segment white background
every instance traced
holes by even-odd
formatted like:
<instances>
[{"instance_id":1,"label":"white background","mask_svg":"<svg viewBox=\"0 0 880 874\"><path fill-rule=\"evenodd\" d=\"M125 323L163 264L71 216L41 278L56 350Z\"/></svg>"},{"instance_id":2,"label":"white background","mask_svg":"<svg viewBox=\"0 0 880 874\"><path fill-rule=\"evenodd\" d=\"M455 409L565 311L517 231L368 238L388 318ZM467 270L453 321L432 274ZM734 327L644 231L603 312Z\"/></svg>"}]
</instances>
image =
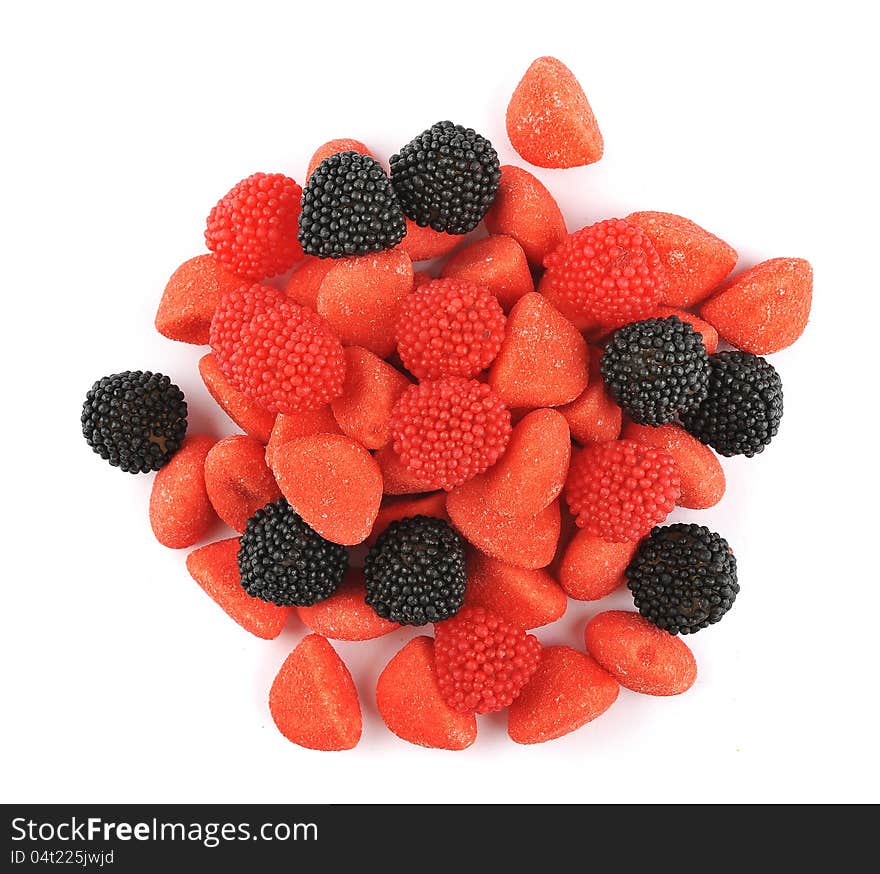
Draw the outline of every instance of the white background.
<instances>
[{"instance_id":1,"label":"white background","mask_svg":"<svg viewBox=\"0 0 880 874\"><path fill-rule=\"evenodd\" d=\"M4 5L0 51L3 83L2 166L3 434L2 791L3 801L877 801L877 381L878 281L876 48L863 3L542 3L261 4L55 3ZM146 521L150 479L123 475L91 453L78 431L81 400L95 378L125 369L154 368L173 375L191 401L191 431L233 431L203 391L195 366L201 351L157 336L151 323L165 280L179 263L202 250L203 218L235 181L257 170L286 172L301 182L313 147L335 136L359 137L384 158L429 124L447 117L487 133L505 161L517 160L504 135L503 113L512 88L533 57L560 56L582 81L605 135L606 156L592 168L537 172L560 200L572 228L640 208L688 215L739 248L742 266L773 256L807 256L816 268L813 319L799 344L772 358L784 381L786 411L780 435L761 457L724 462L730 486L720 507L675 516L705 523L727 536L738 556L742 592L731 615L690 640L701 669L695 689L673 700L623 693L612 711L577 733L543 746L521 748L506 739L503 717L482 719L476 746L458 754L415 748L387 733L374 709L375 678L406 632L372 643L338 645L361 690L366 730L356 751L332 754L300 750L276 733L265 700L274 672L303 633L296 623L270 644L248 636L209 601L184 570L184 555L157 545ZM599 610L628 603L623 593L597 605L572 602L566 617L539 637L580 646L585 620Z\"/></svg>"}]
</instances>

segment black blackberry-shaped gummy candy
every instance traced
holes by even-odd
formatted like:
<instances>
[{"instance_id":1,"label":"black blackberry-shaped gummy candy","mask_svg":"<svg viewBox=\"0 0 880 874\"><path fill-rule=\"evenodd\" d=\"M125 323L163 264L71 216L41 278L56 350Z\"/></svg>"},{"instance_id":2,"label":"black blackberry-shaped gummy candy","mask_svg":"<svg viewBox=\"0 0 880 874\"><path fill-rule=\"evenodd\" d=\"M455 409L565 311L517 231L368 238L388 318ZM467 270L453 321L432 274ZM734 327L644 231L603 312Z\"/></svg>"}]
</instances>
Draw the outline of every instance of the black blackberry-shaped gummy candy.
<instances>
[{"instance_id":1,"label":"black blackberry-shaped gummy candy","mask_svg":"<svg viewBox=\"0 0 880 874\"><path fill-rule=\"evenodd\" d=\"M707 395L709 375L708 357L700 334L688 323L672 316L667 318L653 318L633 323L619 329L612 335L601 358L601 370L605 383L615 400L634 422L655 427L671 422L676 415L699 404Z\"/></svg>"},{"instance_id":2,"label":"black blackberry-shaped gummy candy","mask_svg":"<svg viewBox=\"0 0 880 874\"><path fill-rule=\"evenodd\" d=\"M694 633L720 620L732 606L740 589L737 580L736 561L725 539L703 526L680 523L653 529L650 535L642 541L625 573L638 611L649 621L672 634Z\"/></svg>"},{"instance_id":3,"label":"black blackberry-shaped gummy candy","mask_svg":"<svg viewBox=\"0 0 880 874\"><path fill-rule=\"evenodd\" d=\"M112 465L130 473L145 473L158 470L166 464L180 447L187 429L187 406L183 392L164 375L147 371L127 371L104 377L96 382L87 394L81 417L83 435L93 450Z\"/></svg>"},{"instance_id":4,"label":"black blackberry-shaped gummy candy","mask_svg":"<svg viewBox=\"0 0 880 874\"><path fill-rule=\"evenodd\" d=\"M723 456L743 455L750 457L762 452L778 431L783 413L783 394L781 380L776 370L766 359L747 352L731 351L718 353L709 358L710 367L707 397L696 407L682 414L682 422L687 431Z\"/></svg>"},{"instance_id":5,"label":"black blackberry-shaped gummy candy","mask_svg":"<svg viewBox=\"0 0 880 874\"><path fill-rule=\"evenodd\" d=\"M471 129L442 120L416 137L390 159L391 180L406 215L420 226L455 235L467 234L477 226L491 206L496 194L501 176L499 160L491 142Z\"/></svg>"},{"instance_id":6,"label":"black blackberry-shaped gummy candy","mask_svg":"<svg viewBox=\"0 0 880 874\"><path fill-rule=\"evenodd\" d=\"M344 547L326 540L309 527L291 507L286 500L282 498L256 511L248 521L240 541L238 560L241 584L249 595L280 606L309 606L327 598L338 588L348 567L348 554Z\"/></svg>"},{"instance_id":7,"label":"black blackberry-shaped gummy candy","mask_svg":"<svg viewBox=\"0 0 880 874\"><path fill-rule=\"evenodd\" d=\"M416 516L392 522L369 551L365 561L366 601L379 616L399 623L416 626L444 620L456 614L462 606L466 584L465 553L461 538L445 520Z\"/></svg>"},{"instance_id":8,"label":"black blackberry-shaped gummy candy","mask_svg":"<svg viewBox=\"0 0 880 874\"><path fill-rule=\"evenodd\" d=\"M402 208L385 172L374 158L350 151L332 155L321 162L311 175L303 191L298 238L304 252L322 258L338 258L372 253L396 246L405 236L406 226Z\"/></svg>"}]
</instances>

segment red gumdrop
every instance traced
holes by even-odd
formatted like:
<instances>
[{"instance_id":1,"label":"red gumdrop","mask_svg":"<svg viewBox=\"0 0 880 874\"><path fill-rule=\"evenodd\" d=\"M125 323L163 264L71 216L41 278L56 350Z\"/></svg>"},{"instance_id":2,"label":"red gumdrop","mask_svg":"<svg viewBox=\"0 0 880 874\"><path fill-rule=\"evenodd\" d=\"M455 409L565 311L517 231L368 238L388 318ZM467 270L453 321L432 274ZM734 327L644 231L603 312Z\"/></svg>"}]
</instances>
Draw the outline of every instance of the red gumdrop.
<instances>
[{"instance_id":1,"label":"red gumdrop","mask_svg":"<svg viewBox=\"0 0 880 874\"><path fill-rule=\"evenodd\" d=\"M157 472L152 488L149 509L150 524L157 540L164 546L177 549L192 546L205 535L216 518L206 491L204 467L206 457L215 442L213 438L202 435L189 435L183 441L180 447L168 463Z\"/></svg>"},{"instance_id":2,"label":"red gumdrop","mask_svg":"<svg viewBox=\"0 0 880 874\"><path fill-rule=\"evenodd\" d=\"M363 570L359 568L349 568L340 586L331 596L311 606L296 608L302 623L312 631L331 639L349 641L362 641L377 638L393 631L400 627L397 623L382 618L367 604Z\"/></svg>"},{"instance_id":3,"label":"red gumdrop","mask_svg":"<svg viewBox=\"0 0 880 874\"><path fill-rule=\"evenodd\" d=\"M585 636L586 646L591 656L623 686L633 691L658 696L669 696L683 693L693 686L697 676L697 667L693 654L682 640L655 626L636 612L615 610L598 614L586 625Z\"/></svg>"},{"instance_id":4,"label":"red gumdrop","mask_svg":"<svg viewBox=\"0 0 880 874\"><path fill-rule=\"evenodd\" d=\"M544 648L538 670L509 710L508 733L511 739L520 744L535 744L559 738L576 730L605 713L618 698L619 684L590 657L568 646L551 646Z\"/></svg>"},{"instance_id":5,"label":"red gumdrop","mask_svg":"<svg viewBox=\"0 0 880 874\"><path fill-rule=\"evenodd\" d=\"M310 177L319 164L329 157L344 152L354 152L364 155L373 156L368 147L360 141L348 138L337 138L329 141L318 147L311 158L308 165L306 179Z\"/></svg>"},{"instance_id":6,"label":"red gumdrop","mask_svg":"<svg viewBox=\"0 0 880 874\"><path fill-rule=\"evenodd\" d=\"M546 271L539 281L537 287L537 292L543 295L551 305L576 327L579 332L591 343L597 343L605 339L613 330L581 310L571 301L558 292L548 278Z\"/></svg>"},{"instance_id":7,"label":"red gumdrop","mask_svg":"<svg viewBox=\"0 0 880 874\"><path fill-rule=\"evenodd\" d=\"M237 559L239 546L239 538L229 538L197 549L190 553L186 560L187 570L204 591L240 626L257 637L268 640L278 638L293 608L278 606L247 594L241 584Z\"/></svg>"},{"instance_id":8,"label":"red gumdrop","mask_svg":"<svg viewBox=\"0 0 880 874\"><path fill-rule=\"evenodd\" d=\"M558 572L559 583L568 596L576 600L591 601L600 599L612 593L625 582L624 573L638 547L638 542L608 542L586 529L579 529L568 545L561 559Z\"/></svg>"},{"instance_id":9,"label":"red gumdrop","mask_svg":"<svg viewBox=\"0 0 880 874\"><path fill-rule=\"evenodd\" d=\"M504 342L489 372L489 383L504 402L510 407L550 407L569 403L580 395L587 386L589 377L587 345L578 330L538 293L528 293L515 304L508 317Z\"/></svg>"},{"instance_id":10,"label":"red gumdrop","mask_svg":"<svg viewBox=\"0 0 880 874\"><path fill-rule=\"evenodd\" d=\"M433 640L426 636L412 638L389 662L378 679L376 694L378 710L384 722L393 733L404 740L423 747L461 751L472 745L478 736L475 715L459 713L446 703L441 694L435 669Z\"/></svg>"},{"instance_id":11,"label":"red gumdrop","mask_svg":"<svg viewBox=\"0 0 880 874\"><path fill-rule=\"evenodd\" d=\"M276 415L268 411L231 385L223 374L213 353L208 353L199 360L199 372L206 387L213 398L235 424L252 437L264 444L268 442L275 421Z\"/></svg>"},{"instance_id":12,"label":"red gumdrop","mask_svg":"<svg viewBox=\"0 0 880 874\"><path fill-rule=\"evenodd\" d=\"M628 421L624 428L623 437L664 450L674 459L680 480L681 493L677 502L679 506L694 509L705 509L716 505L724 494L726 482L723 468L712 450L676 424L668 424L657 427L644 426Z\"/></svg>"},{"instance_id":13,"label":"red gumdrop","mask_svg":"<svg viewBox=\"0 0 880 874\"><path fill-rule=\"evenodd\" d=\"M292 507L313 530L326 539L342 545L355 545L367 539L377 516L382 494L382 476L378 465L369 452L350 438L340 435L320 434L297 439L278 448L274 455L273 471L282 493Z\"/></svg>"},{"instance_id":14,"label":"red gumdrop","mask_svg":"<svg viewBox=\"0 0 880 874\"><path fill-rule=\"evenodd\" d=\"M441 491L412 498L407 496L399 497L384 498L372 530L366 541L367 546L375 543L379 536L392 522L421 515L433 518L448 520L448 516L445 509L447 493Z\"/></svg>"},{"instance_id":15,"label":"red gumdrop","mask_svg":"<svg viewBox=\"0 0 880 874\"><path fill-rule=\"evenodd\" d=\"M512 306L524 295L534 290L534 284L525 253L519 243L511 236L500 234L486 237L470 243L449 257L442 269L441 276L445 278L455 278L487 287L497 298L505 312L509 312Z\"/></svg>"},{"instance_id":16,"label":"red gumdrop","mask_svg":"<svg viewBox=\"0 0 880 874\"><path fill-rule=\"evenodd\" d=\"M497 615L506 621L525 630L539 627L555 621L563 615L568 604L565 593L546 570L521 568L483 554L476 550L470 550L467 559L467 582L464 605L471 607L481 607Z\"/></svg>"},{"instance_id":17,"label":"red gumdrop","mask_svg":"<svg viewBox=\"0 0 880 874\"><path fill-rule=\"evenodd\" d=\"M280 732L291 742L308 749L335 751L353 749L359 741L362 731L362 717L356 689L350 673L341 659L326 639L316 634L310 634L293 650L282 665L272 684L269 695L269 706L272 717Z\"/></svg>"},{"instance_id":18,"label":"red gumdrop","mask_svg":"<svg viewBox=\"0 0 880 874\"><path fill-rule=\"evenodd\" d=\"M343 433L360 443L368 449L377 449L386 444L390 437L389 424L392 406L411 383L405 376L367 349L351 345L345 349L347 369L342 395L331 402L331 408L336 421Z\"/></svg>"},{"instance_id":19,"label":"red gumdrop","mask_svg":"<svg viewBox=\"0 0 880 874\"><path fill-rule=\"evenodd\" d=\"M573 438L582 444L614 440L620 435L622 420L622 411L607 390L601 375L600 366L602 351L590 346L589 353L589 383L580 396L570 403L557 408L567 421Z\"/></svg>"},{"instance_id":20,"label":"red gumdrop","mask_svg":"<svg viewBox=\"0 0 880 874\"><path fill-rule=\"evenodd\" d=\"M317 310L317 297L321 284L334 263L332 259L323 259L307 255L290 276L285 285L284 292L295 304Z\"/></svg>"},{"instance_id":21,"label":"red gumdrop","mask_svg":"<svg viewBox=\"0 0 880 874\"><path fill-rule=\"evenodd\" d=\"M266 460L268 467L272 467L275 453L279 447L297 438L325 433L336 434L342 433L333 415L330 405L328 404L316 410L305 410L288 414L278 414L266 446Z\"/></svg>"},{"instance_id":22,"label":"red gumdrop","mask_svg":"<svg viewBox=\"0 0 880 874\"><path fill-rule=\"evenodd\" d=\"M464 237L437 231L430 227L422 227L409 218L406 218L406 235L397 248L408 255L412 262L425 261L444 256L457 247Z\"/></svg>"},{"instance_id":23,"label":"red gumdrop","mask_svg":"<svg viewBox=\"0 0 880 874\"><path fill-rule=\"evenodd\" d=\"M687 311L666 306L659 306L654 317L663 318L675 316L684 322L691 324L694 330L701 334L707 354L712 355L718 350L719 336L717 330L706 321Z\"/></svg>"},{"instance_id":24,"label":"red gumdrop","mask_svg":"<svg viewBox=\"0 0 880 874\"><path fill-rule=\"evenodd\" d=\"M383 481L383 492L387 495L407 495L433 491L433 486L417 478L409 469L389 443L376 451L374 457L381 470Z\"/></svg>"},{"instance_id":25,"label":"red gumdrop","mask_svg":"<svg viewBox=\"0 0 880 874\"><path fill-rule=\"evenodd\" d=\"M204 478L209 499L218 516L229 526L240 533L244 532L247 521L257 510L281 497L281 493L266 462L264 446L258 441L245 435L233 435L216 443L208 453L204 465Z\"/></svg>"}]
</instances>

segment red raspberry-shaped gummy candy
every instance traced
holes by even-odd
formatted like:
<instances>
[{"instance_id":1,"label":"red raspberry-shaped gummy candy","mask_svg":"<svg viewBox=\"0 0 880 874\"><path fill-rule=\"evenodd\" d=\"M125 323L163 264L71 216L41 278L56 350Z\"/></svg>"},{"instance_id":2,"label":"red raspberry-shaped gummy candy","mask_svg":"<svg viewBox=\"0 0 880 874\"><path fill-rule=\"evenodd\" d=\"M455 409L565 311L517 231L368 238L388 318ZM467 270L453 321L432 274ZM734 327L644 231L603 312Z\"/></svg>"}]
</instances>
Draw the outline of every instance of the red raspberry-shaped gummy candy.
<instances>
[{"instance_id":1,"label":"red raspberry-shaped gummy candy","mask_svg":"<svg viewBox=\"0 0 880 874\"><path fill-rule=\"evenodd\" d=\"M412 474L425 484L424 490L443 488L448 491L490 468L503 453L511 434L510 413L492 389L484 383L459 377L451 377L442 380L422 382L407 389L393 407L391 419L391 430L394 450Z\"/></svg>"},{"instance_id":2,"label":"red raspberry-shaped gummy candy","mask_svg":"<svg viewBox=\"0 0 880 874\"><path fill-rule=\"evenodd\" d=\"M448 705L459 712L489 713L509 707L538 668L541 655L541 646L538 639L481 607L465 607L454 617L435 625L435 661L440 691Z\"/></svg>"},{"instance_id":3,"label":"red raspberry-shaped gummy candy","mask_svg":"<svg viewBox=\"0 0 880 874\"><path fill-rule=\"evenodd\" d=\"M435 379L451 376L472 377L489 366L497 355L504 337L505 317L497 298L484 286L467 281L446 278L430 281L414 289L404 300L397 324L398 351L406 368L420 379Z\"/></svg>"},{"instance_id":4,"label":"red raspberry-shaped gummy candy","mask_svg":"<svg viewBox=\"0 0 880 874\"><path fill-rule=\"evenodd\" d=\"M302 189L295 181L281 174L257 173L236 184L214 207L208 217L205 238L208 249L214 252L224 268L245 279L259 280L285 272L304 255L297 239Z\"/></svg>"},{"instance_id":5,"label":"red raspberry-shaped gummy candy","mask_svg":"<svg viewBox=\"0 0 880 874\"><path fill-rule=\"evenodd\" d=\"M578 525L611 542L636 541L649 532L653 526L662 522L673 508L680 494L680 481L675 462L669 453L628 440L616 440L589 446L573 458L566 486L566 499Z\"/></svg>"},{"instance_id":6,"label":"red raspberry-shaped gummy candy","mask_svg":"<svg viewBox=\"0 0 880 874\"><path fill-rule=\"evenodd\" d=\"M211 347L224 373L229 377L231 372L226 367L233 353L240 342L242 331L256 315L264 312L285 298L284 294L272 286L261 284L233 288L224 293L218 302L211 321L209 339Z\"/></svg>"},{"instance_id":7,"label":"red raspberry-shaped gummy candy","mask_svg":"<svg viewBox=\"0 0 880 874\"><path fill-rule=\"evenodd\" d=\"M566 237L559 246L543 260L547 270L544 279L551 293L566 299L580 312L614 328L652 316L666 288L666 273L655 247L642 228L621 219L608 219L582 229Z\"/></svg>"}]
</instances>

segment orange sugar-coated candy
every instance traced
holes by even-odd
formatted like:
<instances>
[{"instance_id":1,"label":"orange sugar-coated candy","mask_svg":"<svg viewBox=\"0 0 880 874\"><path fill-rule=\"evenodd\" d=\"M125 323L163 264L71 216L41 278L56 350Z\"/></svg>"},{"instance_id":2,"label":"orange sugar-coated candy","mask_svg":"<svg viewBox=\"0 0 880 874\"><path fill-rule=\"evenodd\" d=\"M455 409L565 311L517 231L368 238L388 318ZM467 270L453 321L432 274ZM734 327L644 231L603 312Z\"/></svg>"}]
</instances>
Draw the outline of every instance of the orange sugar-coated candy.
<instances>
[{"instance_id":1,"label":"orange sugar-coated candy","mask_svg":"<svg viewBox=\"0 0 880 874\"><path fill-rule=\"evenodd\" d=\"M259 441L244 435L232 435L216 443L207 454L204 465L204 478L209 499L218 516L229 526L240 533L244 532L247 520L259 509L281 497L281 493L266 462L266 450Z\"/></svg>"},{"instance_id":2,"label":"orange sugar-coated candy","mask_svg":"<svg viewBox=\"0 0 880 874\"><path fill-rule=\"evenodd\" d=\"M350 641L361 641L373 639L389 633L400 627L397 623L381 618L365 601L366 595L363 568L349 568L338 589L329 597L311 606L297 608L297 612L304 625L312 631L331 639Z\"/></svg>"},{"instance_id":3,"label":"orange sugar-coated candy","mask_svg":"<svg viewBox=\"0 0 880 874\"><path fill-rule=\"evenodd\" d=\"M734 268L738 259L737 251L725 242L688 219L673 214L653 211L634 212L626 217L626 221L639 225L651 239L665 269L668 280L662 303L678 307L690 307L706 298L728 275Z\"/></svg>"},{"instance_id":4,"label":"orange sugar-coated candy","mask_svg":"<svg viewBox=\"0 0 880 874\"><path fill-rule=\"evenodd\" d=\"M278 414L271 431L269 439L266 445L266 462L271 470L275 453L278 448L286 443L301 437L324 433L338 434L342 433L332 412L331 408L329 404L314 410L301 411L288 414Z\"/></svg>"},{"instance_id":5,"label":"orange sugar-coated candy","mask_svg":"<svg viewBox=\"0 0 880 874\"><path fill-rule=\"evenodd\" d=\"M333 259L324 259L313 256L306 255L286 282L284 290L286 295L296 304L317 310L317 302L318 292L325 277L334 264Z\"/></svg>"},{"instance_id":6,"label":"orange sugar-coated candy","mask_svg":"<svg viewBox=\"0 0 880 874\"><path fill-rule=\"evenodd\" d=\"M182 264L171 276L164 290L155 319L155 325L160 334L170 339L197 345L207 345L209 341L210 323L221 296L227 291L248 283L222 269L214 254L205 254L190 259Z\"/></svg>"},{"instance_id":7,"label":"orange sugar-coated candy","mask_svg":"<svg viewBox=\"0 0 880 874\"><path fill-rule=\"evenodd\" d=\"M401 739L423 747L459 751L473 745L477 735L477 724L474 714L460 713L449 706L442 697L436 675L433 640L426 636L418 636L409 641L388 663L378 679L376 694L378 711L388 728Z\"/></svg>"},{"instance_id":8,"label":"orange sugar-coated candy","mask_svg":"<svg viewBox=\"0 0 880 874\"><path fill-rule=\"evenodd\" d=\"M273 682L269 694L269 706L272 717L280 732L290 741L308 749L335 751L353 749L359 741L362 731L362 718L356 688L348 668L325 638L317 634L310 634L304 638L285 660Z\"/></svg>"},{"instance_id":9,"label":"orange sugar-coated candy","mask_svg":"<svg viewBox=\"0 0 880 874\"><path fill-rule=\"evenodd\" d=\"M273 471L282 493L292 507L313 530L326 539L342 545L354 545L363 542L369 534L377 516L382 494L382 475L378 465L369 452L356 442L343 435L317 434L288 442L274 452Z\"/></svg>"},{"instance_id":10,"label":"orange sugar-coated candy","mask_svg":"<svg viewBox=\"0 0 880 874\"><path fill-rule=\"evenodd\" d=\"M260 638L270 640L278 637L287 621L292 608L278 606L247 594L241 584L238 563L239 538L229 538L208 545L195 550L188 555L186 563L189 573L207 594L241 627Z\"/></svg>"},{"instance_id":11,"label":"orange sugar-coated candy","mask_svg":"<svg viewBox=\"0 0 880 874\"><path fill-rule=\"evenodd\" d=\"M591 601L601 599L617 589L625 582L624 573L638 546L638 542L608 542L586 529L579 529L568 545L559 564L558 579L561 586L568 596L577 600Z\"/></svg>"},{"instance_id":12,"label":"orange sugar-coated candy","mask_svg":"<svg viewBox=\"0 0 880 874\"><path fill-rule=\"evenodd\" d=\"M367 546L375 543L379 536L392 522L421 515L433 518L448 520L448 516L446 512L446 493L442 491L414 497L404 496L394 496L384 498L372 530L366 541Z\"/></svg>"},{"instance_id":13,"label":"orange sugar-coated candy","mask_svg":"<svg viewBox=\"0 0 880 874\"><path fill-rule=\"evenodd\" d=\"M563 214L550 192L534 175L519 167L505 164L501 169L502 175L495 199L484 220L487 229L491 235L508 235L518 242L532 267L541 268L546 255L555 249L568 233Z\"/></svg>"},{"instance_id":14,"label":"orange sugar-coated candy","mask_svg":"<svg viewBox=\"0 0 880 874\"><path fill-rule=\"evenodd\" d=\"M338 259L324 278L317 296L317 310L326 319L345 345L361 345L382 358L388 357L396 346L395 329L399 307L413 286L413 271L411 259L401 250L390 250L375 254Z\"/></svg>"},{"instance_id":15,"label":"orange sugar-coated candy","mask_svg":"<svg viewBox=\"0 0 880 874\"><path fill-rule=\"evenodd\" d=\"M675 460L681 486L681 493L677 502L679 506L694 509L705 509L716 505L724 494L726 483L723 468L713 451L679 426L671 423L656 427L644 426L628 421L623 430L623 437L662 449Z\"/></svg>"},{"instance_id":16,"label":"orange sugar-coated candy","mask_svg":"<svg viewBox=\"0 0 880 874\"><path fill-rule=\"evenodd\" d=\"M157 472L152 488L149 507L150 524L157 540L166 547L178 549L192 546L205 535L216 517L208 497L205 480L205 459L215 442L214 438L203 435L188 435L170 461Z\"/></svg>"},{"instance_id":17,"label":"orange sugar-coated candy","mask_svg":"<svg viewBox=\"0 0 880 874\"><path fill-rule=\"evenodd\" d=\"M658 696L676 695L687 691L696 680L697 668L693 654L682 640L657 627L636 612L614 610L601 613L592 618L586 626L585 635L586 647L591 656L623 686L633 691Z\"/></svg>"},{"instance_id":18,"label":"orange sugar-coated candy","mask_svg":"<svg viewBox=\"0 0 880 874\"><path fill-rule=\"evenodd\" d=\"M587 345L579 331L538 293L529 293L522 297L513 307L508 317L505 337L500 351L489 372L489 383L504 402L510 407L550 407L565 404L577 398L587 386L589 375Z\"/></svg>"},{"instance_id":19,"label":"orange sugar-coated candy","mask_svg":"<svg viewBox=\"0 0 880 874\"><path fill-rule=\"evenodd\" d=\"M456 248L464 238L462 235L455 235L437 231L430 227L422 227L410 218L406 218L406 234L397 248L408 255L413 262L424 261L445 256Z\"/></svg>"},{"instance_id":20,"label":"orange sugar-coated candy","mask_svg":"<svg viewBox=\"0 0 880 874\"><path fill-rule=\"evenodd\" d=\"M470 543L485 554L520 567L535 569L545 567L553 560L560 530L560 500L555 500L534 517L517 518L496 512L489 505L485 496L484 475L475 477L447 494L446 510L453 524Z\"/></svg>"},{"instance_id":21,"label":"orange sugar-coated candy","mask_svg":"<svg viewBox=\"0 0 880 874\"><path fill-rule=\"evenodd\" d=\"M609 335L612 329L582 311L573 303L558 292L550 283L545 272L539 281L537 287L537 292L541 294L569 321L574 325L589 342L599 342Z\"/></svg>"},{"instance_id":22,"label":"orange sugar-coated candy","mask_svg":"<svg viewBox=\"0 0 880 874\"><path fill-rule=\"evenodd\" d=\"M486 474L483 482L485 499L493 511L518 518L535 516L559 496L565 483L570 459L571 445L569 427L563 415L553 409L539 409L529 413L515 426L503 456Z\"/></svg>"},{"instance_id":23,"label":"orange sugar-coated candy","mask_svg":"<svg viewBox=\"0 0 880 874\"><path fill-rule=\"evenodd\" d=\"M716 328L721 336L739 349L758 355L771 354L790 346L801 336L809 319L812 297L813 274L810 262L799 258L776 258L761 263L730 281L701 307L701 315Z\"/></svg>"},{"instance_id":24,"label":"orange sugar-coated candy","mask_svg":"<svg viewBox=\"0 0 880 874\"><path fill-rule=\"evenodd\" d=\"M213 398L232 420L248 434L264 444L268 442L277 415L269 412L230 384L222 372L213 353L208 353L199 360L199 372L206 387Z\"/></svg>"},{"instance_id":25,"label":"orange sugar-coated candy","mask_svg":"<svg viewBox=\"0 0 880 874\"><path fill-rule=\"evenodd\" d=\"M603 139L593 112L580 84L571 71L558 59L551 57L540 57L532 63L514 91L507 109L506 126L511 145L528 163L547 168L567 168L591 164L599 160L603 153Z\"/></svg>"},{"instance_id":26,"label":"orange sugar-coated candy","mask_svg":"<svg viewBox=\"0 0 880 874\"><path fill-rule=\"evenodd\" d=\"M329 141L318 147L309 162L306 177L307 181L319 164L329 157L344 152L354 152L364 155L373 156L368 147L363 143L355 139L347 138L337 138Z\"/></svg>"},{"instance_id":27,"label":"orange sugar-coated candy","mask_svg":"<svg viewBox=\"0 0 880 874\"><path fill-rule=\"evenodd\" d=\"M506 621L525 630L549 624L562 616L567 608L567 596L547 570L521 568L483 554L476 550L469 550L467 558L467 584L465 592L465 606L481 607L497 615Z\"/></svg>"},{"instance_id":28,"label":"orange sugar-coated candy","mask_svg":"<svg viewBox=\"0 0 880 874\"><path fill-rule=\"evenodd\" d=\"M347 370L342 395L331 402L331 408L340 430L369 449L377 449L386 444L390 437L389 425L391 410L397 400L410 384L409 380L392 366L367 349L355 345L345 348Z\"/></svg>"},{"instance_id":29,"label":"orange sugar-coated candy","mask_svg":"<svg viewBox=\"0 0 880 874\"><path fill-rule=\"evenodd\" d=\"M607 390L600 369L602 350L590 346L589 382L585 390L571 403L557 408L568 422L572 437L580 443L602 442L615 439L620 435L622 419L622 411Z\"/></svg>"},{"instance_id":30,"label":"orange sugar-coated candy","mask_svg":"<svg viewBox=\"0 0 880 874\"><path fill-rule=\"evenodd\" d=\"M506 313L524 294L534 291L534 284L524 250L514 238L505 234L496 234L472 242L450 256L442 268L441 276L469 281L487 287L497 298Z\"/></svg>"},{"instance_id":31,"label":"orange sugar-coated candy","mask_svg":"<svg viewBox=\"0 0 880 874\"><path fill-rule=\"evenodd\" d=\"M520 744L534 744L556 739L574 731L603 714L617 699L620 685L590 657L568 646L550 646L543 649L541 662L536 673L509 710L508 721L508 733L511 739Z\"/></svg>"},{"instance_id":32,"label":"orange sugar-coated candy","mask_svg":"<svg viewBox=\"0 0 880 874\"><path fill-rule=\"evenodd\" d=\"M660 305L654 317L661 318L667 318L671 316L676 316L682 321L691 324L695 331L700 333L708 355L714 354L717 350L719 341L719 335L715 328L707 322L690 312L683 310Z\"/></svg>"},{"instance_id":33,"label":"orange sugar-coated candy","mask_svg":"<svg viewBox=\"0 0 880 874\"><path fill-rule=\"evenodd\" d=\"M385 495L406 495L432 491L432 486L418 479L409 469L389 443L377 450L374 456L380 468L383 478L383 490Z\"/></svg>"}]
</instances>

